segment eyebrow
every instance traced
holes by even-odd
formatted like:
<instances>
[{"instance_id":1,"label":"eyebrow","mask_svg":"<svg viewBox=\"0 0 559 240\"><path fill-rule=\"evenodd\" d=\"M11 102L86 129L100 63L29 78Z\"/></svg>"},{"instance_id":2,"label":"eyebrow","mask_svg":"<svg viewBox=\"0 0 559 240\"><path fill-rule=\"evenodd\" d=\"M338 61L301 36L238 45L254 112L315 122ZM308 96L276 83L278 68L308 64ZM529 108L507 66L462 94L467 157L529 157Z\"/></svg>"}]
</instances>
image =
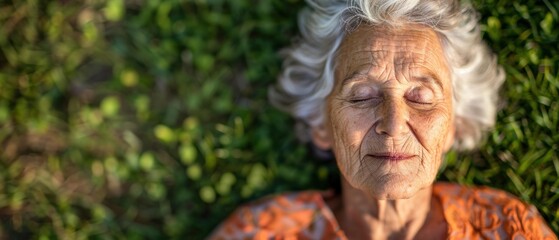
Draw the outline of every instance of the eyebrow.
<instances>
[{"instance_id":1,"label":"eyebrow","mask_svg":"<svg viewBox=\"0 0 559 240\"><path fill-rule=\"evenodd\" d=\"M427 72L425 72L418 76L413 76L412 79L425 83L430 84L436 84L442 90L444 90L442 83L438 75L429 71Z\"/></svg>"},{"instance_id":2,"label":"eyebrow","mask_svg":"<svg viewBox=\"0 0 559 240\"><path fill-rule=\"evenodd\" d=\"M371 77L367 74L357 72L353 72L352 74L348 76L343 79L341 85L342 87L354 81L355 81L356 76L363 76L368 79Z\"/></svg>"},{"instance_id":3,"label":"eyebrow","mask_svg":"<svg viewBox=\"0 0 559 240\"><path fill-rule=\"evenodd\" d=\"M429 72L422 73L418 76L411 76L412 80L419 81L428 84L434 84L438 86L441 90L444 90L442 83L438 75L429 71ZM354 81L355 81L356 76L364 76L368 79L371 77L367 74L359 73L360 72L355 72L343 79L341 84L342 88L346 85Z\"/></svg>"}]
</instances>

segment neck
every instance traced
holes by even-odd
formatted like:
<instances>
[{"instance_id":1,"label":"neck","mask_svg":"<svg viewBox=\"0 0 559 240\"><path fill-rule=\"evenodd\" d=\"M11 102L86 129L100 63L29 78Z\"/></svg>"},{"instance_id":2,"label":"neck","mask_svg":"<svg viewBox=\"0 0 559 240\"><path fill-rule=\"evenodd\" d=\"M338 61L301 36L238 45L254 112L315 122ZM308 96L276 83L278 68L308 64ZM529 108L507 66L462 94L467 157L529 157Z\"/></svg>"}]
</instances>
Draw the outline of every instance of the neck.
<instances>
[{"instance_id":1,"label":"neck","mask_svg":"<svg viewBox=\"0 0 559 240\"><path fill-rule=\"evenodd\" d=\"M377 200L354 188L342 177L342 208L337 217L343 230L349 239L411 239L419 235L422 228L429 225L428 222L433 219L434 214L430 214L432 207L432 186L421 190L410 199L384 200Z\"/></svg>"}]
</instances>

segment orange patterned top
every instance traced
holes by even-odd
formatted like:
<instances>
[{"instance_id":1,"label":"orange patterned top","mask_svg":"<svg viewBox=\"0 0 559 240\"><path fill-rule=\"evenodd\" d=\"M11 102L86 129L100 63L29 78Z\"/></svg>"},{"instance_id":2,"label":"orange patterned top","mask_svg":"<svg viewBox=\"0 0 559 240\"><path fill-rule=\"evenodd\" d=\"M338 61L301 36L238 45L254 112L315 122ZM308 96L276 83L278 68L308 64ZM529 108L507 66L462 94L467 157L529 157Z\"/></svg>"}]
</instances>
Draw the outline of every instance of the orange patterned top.
<instances>
[{"instance_id":1,"label":"orange patterned top","mask_svg":"<svg viewBox=\"0 0 559 240\"><path fill-rule=\"evenodd\" d=\"M433 189L433 196L440 200L448 227L448 239L557 239L556 235L551 231L535 207L522 202L515 197L503 191L485 187L467 187L449 183L435 183ZM209 239L347 239L330 209L319 191L306 191L305 192L285 194L267 198L238 209L217 228Z\"/></svg>"}]
</instances>

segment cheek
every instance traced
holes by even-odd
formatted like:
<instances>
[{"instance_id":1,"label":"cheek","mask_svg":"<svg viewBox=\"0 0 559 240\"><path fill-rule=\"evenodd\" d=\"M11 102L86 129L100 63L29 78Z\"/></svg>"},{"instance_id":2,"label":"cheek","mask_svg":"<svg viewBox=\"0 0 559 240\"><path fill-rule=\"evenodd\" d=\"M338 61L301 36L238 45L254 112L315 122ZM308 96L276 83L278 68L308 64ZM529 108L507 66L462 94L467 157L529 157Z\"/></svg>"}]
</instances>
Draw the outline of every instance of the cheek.
<instances>
[{"instance_id":1,"label":"cheek","mask_svg":"<svg viewBox=\"0 0 559 240\"><path fill-rule=\"evenodd\" d=\"M332 137L332 149L335 155L338 166L341 171L346 177L355 176L360 168L360 150L367 131L366 124L370 119L370 114L364 113L350 107L345 107L341 103L338 105L329 105L333 107L328 108L330 132Z\"/></svg>"},{"instance_id":2,"label":"cheek","mask_svg":"<svg viewBox=\"0 0 559 240\"><path fill-rule=\"evenodd\" d=\"M451 127L451 114L445 109L440 109L427 113L418 112L411 115L410 126L420 142L429 153L438 155L442 154L443 149L446 141L446 137Z\"/></svg>"},{"instance_id":3,"label":"cheek","mask_svg":"<svg viewBox=\"0 0 559 240\"><path fill-rule=\"evenodd\" d=\"M354 152L358 150L373 121L374 111L364 111L342 106L333 111L330 111L330 119L332 128L331 131L335 148L339 148L338 150Z\"/></svg>"}]
</instances>

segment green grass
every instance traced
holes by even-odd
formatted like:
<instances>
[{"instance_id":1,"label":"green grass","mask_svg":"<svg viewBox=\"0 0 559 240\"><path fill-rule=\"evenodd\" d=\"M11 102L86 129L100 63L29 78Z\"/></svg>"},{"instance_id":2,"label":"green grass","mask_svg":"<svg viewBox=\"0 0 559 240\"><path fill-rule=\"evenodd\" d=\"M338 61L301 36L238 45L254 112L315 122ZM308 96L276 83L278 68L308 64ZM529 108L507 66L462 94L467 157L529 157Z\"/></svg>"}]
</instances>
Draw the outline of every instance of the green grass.
<instances>
[{"instance_id":1,"label":"green grass","mask_svg":"<svg viewBox=\"0 0 559 240\"><path fill-rule=\"evenodd\" d=\"M305 4L300 0L236 1L214 0L131 1L117 0L88 0L66 1L13 0L0 2L0 235L12 239L201 239L239 204L270 193L315 188L326 188L336 181L337 174L332 163L321 163L312 158L305 147L295 140L292 118L272 108L266 98L267 86L274 82L281 65L277 52L290 43L296 32L296 12ZM533 0L517 3L478 0L473 3L481 13L484 36L506 70L507 78L502 94L504 101L495 130L490 133L479 151L464 153L450 153L441 179L467 184L488 185L509 191L537 207L555 232L559 232L559 134L559 95L558 2Z\"/></svg>"}]
</instances>

